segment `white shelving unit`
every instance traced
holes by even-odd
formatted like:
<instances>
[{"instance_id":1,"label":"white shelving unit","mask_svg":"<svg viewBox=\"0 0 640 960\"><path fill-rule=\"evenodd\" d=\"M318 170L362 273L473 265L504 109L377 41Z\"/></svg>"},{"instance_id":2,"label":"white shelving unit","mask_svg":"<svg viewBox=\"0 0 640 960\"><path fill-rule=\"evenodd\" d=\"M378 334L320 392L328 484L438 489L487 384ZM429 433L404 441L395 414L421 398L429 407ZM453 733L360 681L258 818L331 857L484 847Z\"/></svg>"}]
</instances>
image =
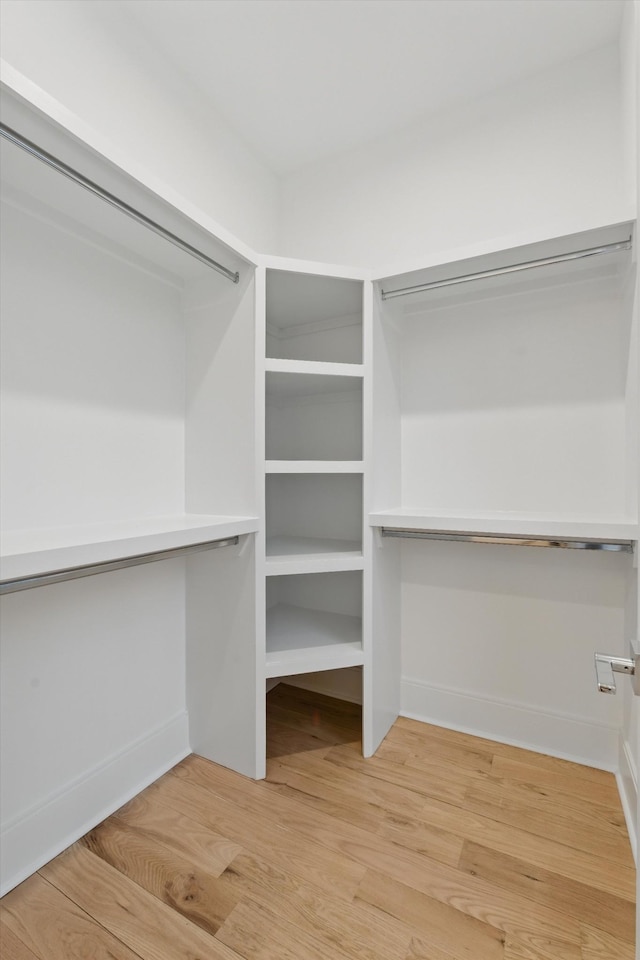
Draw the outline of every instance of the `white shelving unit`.
<instances>
[{"instance_id":1,"label":"white shelving unit","mask_svg":"<svg viewBox=\"0 0 640 960\"><path fill-rule=\"evenodd\" d=\"M266 358L264 362L266 397L265 523L266 527L264 566L260 579L266 581L265 679L354 668L362 669L363 748L366 755L374 750L374 704L370 693L374 666L370 645L369 594L369 535L362 536L367 485L370 403L367 363L369 355L370 287L357 277L317 265L271 262L266 274Z\"/></svg>"}]
</instances>

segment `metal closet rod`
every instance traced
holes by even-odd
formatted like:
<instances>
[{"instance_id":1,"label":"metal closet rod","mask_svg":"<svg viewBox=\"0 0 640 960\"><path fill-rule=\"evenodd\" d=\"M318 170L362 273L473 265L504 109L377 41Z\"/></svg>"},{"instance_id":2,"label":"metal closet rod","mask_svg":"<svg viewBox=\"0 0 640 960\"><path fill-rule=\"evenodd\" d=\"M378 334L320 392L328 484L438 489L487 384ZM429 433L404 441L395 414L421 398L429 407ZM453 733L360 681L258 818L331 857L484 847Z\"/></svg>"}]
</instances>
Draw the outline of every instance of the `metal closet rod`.
<instances>
[{"instance_id":1,"label":"metal closet rod","mask_svg":"<svg viewBox=\"0 0 640 960\"><path fill-rule=\"evenodd\" d=\"M555 539L531 536L505 536L486 534L475 534L460 532L440 532L398 528L382 527L381 532L383 537L465 542L484 544L492 544L559 548L597 551L622 552L633 553L633 542L629 540L621 541L594 539L573 539L569 538Z\"/></svg>"},{"instance_id":2,"label":"metal closet rod","mask_svg":"<svg viewBox=\"0 0 640 960\"><path fill-rule=\"evenodd\" d=\"M235 283L239 283L239 273L232 271L205 254L99 185L3 123L0 123L0 134L6 139L112 206L194 258L218 272Z\"/></svg>"},{"instance_id":3,"label":"metal closet rod","mask_svg":"<svg viewBox=\"0 0 640 960\"><path fill-rule=\"evenodd\" d=\"M495 277L546 266L585 258L599 255L613 253L631 249L632 240L630 236L627 240L584 249L565 254L534 260L526 261L500 268L468 274L433 282L385 291L381 291L381 300L386 300L417 293L487 278Z\"/></svg>"},{"instance_id":4,"label":"metal closet rod","mask_svg":"<svg viewBox=\"0 0 640 960\"><path fill-rule=\"evenodd\" d=\"M119 559L64 568L39 575L20 577L0 582L0 595L17 592L62 582L158 561L171 559L238 544L239 536L187 545L159 551L154 551Z\"/></svg>"}]
</instances>

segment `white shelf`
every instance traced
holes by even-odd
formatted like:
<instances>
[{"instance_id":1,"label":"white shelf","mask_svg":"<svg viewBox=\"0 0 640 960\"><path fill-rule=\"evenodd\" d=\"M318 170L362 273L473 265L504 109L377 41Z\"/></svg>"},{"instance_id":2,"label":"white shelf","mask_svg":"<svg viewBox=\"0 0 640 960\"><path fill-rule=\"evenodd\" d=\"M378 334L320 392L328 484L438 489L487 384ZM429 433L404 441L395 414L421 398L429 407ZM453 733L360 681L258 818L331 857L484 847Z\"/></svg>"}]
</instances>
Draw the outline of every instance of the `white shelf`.
<instances>
[{"instance_id":1,"label":"white shelf","mask_svg":"<svg viewBox=\"0 0 640 960\"><path fill-rule=\"evenodd\" d=\"M351 473L356 474L363 473L363 461L288 460L266 460L265 465L265 473L270 474L328 474Z\"/></svg>"},{"instance_id":2,"label":"white shelf","mask_svg":"<svg viewBox=\"0 0 640 960\"><path fill-rule=\"evenodd\" d=\"M362 620L357 617L297 607L285 604L278 604L267 611L267 635L266 678L276 677L362 665L364 661L362 647Z\"/></svg>"},{"instance_id":3,"label":"white shelf","mask_svg":"<svg viewBox=\"0 0 640 960\"><path fill-rule=\"evenodd\" d=\"M285 536L267 538L266 551L266 575L278 575L353 570L362 570L364 566L361 542L335 539Z\"/></svg>"},{"instance_id":4,"label":"white shelf","mask_svg":"<svg viewBox=\"0 0 640 960\"><path fill-rule=\"evenodd\" d=\"M257 532L258 518L206 515L184 514L168 516L143 518L127 521L7 532L2 535L1 563L3 580L39 575L56 570L126 558L149 552L161 551L208 541Z\"/></svg>"},{"instance_id":5,"label":"white shelf","mask_svg":"<svg viewBox=\"0 0 640 960\"><path fill-rule=\"evenodd\" d=\"M289 373L294 374L351 377L364 377L364 368L363 364L334 362L315 361L267 358L265 362L265 372L270 373Z\"/></svg>"},{"instance_id":6,"label":"white shelf","mask_svg":"<svg viewBox=\"0 0 640 960\"><path fill-rule=\"evenodd\" d=\"M323 374L310 375L298 372L268 372L266 378L266 395L267 401L319 403L325 399L339 397L346 400L353 399L360 400L362 393L362 378L333 373L329 375Z\"/></svg>"},{"instance_id":7,"label":"white shelf","mask_svg":"<svg viewBox=\"0 0 640 960\"><path fill-rule=\"evenodd\" d=\"M369 514L369 524L375 527L392 527L441 533L448 532L510 536L531 536L535 537L616 540L633 540L638 538L638 523L625 517L593 517L587 518L566 515L562 516L508 512L464 513L439 511L417 508L400 507Z\"/></svg>"}]
</instances>

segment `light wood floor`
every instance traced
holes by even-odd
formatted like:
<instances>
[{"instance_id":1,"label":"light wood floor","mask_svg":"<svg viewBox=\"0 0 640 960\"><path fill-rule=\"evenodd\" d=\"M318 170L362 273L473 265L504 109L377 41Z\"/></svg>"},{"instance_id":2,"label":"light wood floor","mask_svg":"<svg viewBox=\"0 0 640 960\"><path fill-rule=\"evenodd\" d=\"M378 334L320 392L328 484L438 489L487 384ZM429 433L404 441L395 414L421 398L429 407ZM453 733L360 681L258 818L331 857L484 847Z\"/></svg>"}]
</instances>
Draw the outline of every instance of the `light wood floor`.
<instances>
[{"instance_id":1,"label":"light wood floor","mask_svg":"<svg viewBox=\"0 0 640 960\"><path fill-rule=\"evenodd\" d=\"M4 898L1 930L2 960L241 960L633 960L635 873L615 782L610 774L400 718L373 759L365 761L360 755L359 708L281 685L269 694L269 759L267 780L258 783L192 756Z\"/></svg>"}]
</instances>

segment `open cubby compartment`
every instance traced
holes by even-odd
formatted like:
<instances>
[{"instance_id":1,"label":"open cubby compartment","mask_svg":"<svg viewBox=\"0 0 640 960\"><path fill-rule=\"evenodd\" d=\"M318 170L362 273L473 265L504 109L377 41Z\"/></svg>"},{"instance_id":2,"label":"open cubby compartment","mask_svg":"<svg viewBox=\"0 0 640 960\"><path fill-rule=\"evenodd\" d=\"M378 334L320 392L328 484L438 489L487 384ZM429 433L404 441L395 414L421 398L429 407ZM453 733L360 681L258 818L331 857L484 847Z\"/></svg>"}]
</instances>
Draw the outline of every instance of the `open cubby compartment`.
<instances>
[{"instance_id":1,"label":"open cubby compartment","mask_svg":"<svg viewBox=\"0 0 640 960\"><path fill-rule=\"evenodd\" d=\"M268 357L296 360L355 363L363 363L362 281L268 269L266 284L266 349Z\"/></svg>"},{"instance_id":2,"label":"open cubby compartment","mask_svg":"<svg viewBox=\"0 0 640 960\"><path fill-rule=\"evenodd\" d=\"M268 460L339 460L358 461L362 459L362 414L362 377L266 372L266 456Z\"/></svg>"},{"instance_id":3,"label":"open cubby compartment","mask_svg":"<svg viewBox=\"0 0 640 960\"><path fill-rule=\"evenodd\" d=\"M633 451L637 373L631 350L633 318L631 299L633 265L631 251L622 251L385 300L381 307L388 338L395 341L398 374L403 507L471 515L492 511L563 518L574 516L609 519L632 517L635 511ZM392 278L380 283L385 291L621 241L632 234L632 224L622 224Z\"/></svg>"},{"instance_id":4,"label":"open cubby compartment","mask_svg":"<svg viewBox=\"0 0 640 960\"><path fill-rule=\"evenodd\" d=\"M275 474L266 477L266 547L267 561L303 555L328 558L340 555L343 559L350 558L355 562L362 557L362 519L363 515L362 476L355 474Z\"/></svg>"},{"instance_id":5,"label":"open cubby compartment","mask_svg":"<svg viewBox=\"0 0 640 960\"><path fill-rule=\"evenodd\" d=\"M266 589L266 677L277 677L363 665L362 628L362 573L356 571L268 577Z\"/></svg>"}]
</instances>

